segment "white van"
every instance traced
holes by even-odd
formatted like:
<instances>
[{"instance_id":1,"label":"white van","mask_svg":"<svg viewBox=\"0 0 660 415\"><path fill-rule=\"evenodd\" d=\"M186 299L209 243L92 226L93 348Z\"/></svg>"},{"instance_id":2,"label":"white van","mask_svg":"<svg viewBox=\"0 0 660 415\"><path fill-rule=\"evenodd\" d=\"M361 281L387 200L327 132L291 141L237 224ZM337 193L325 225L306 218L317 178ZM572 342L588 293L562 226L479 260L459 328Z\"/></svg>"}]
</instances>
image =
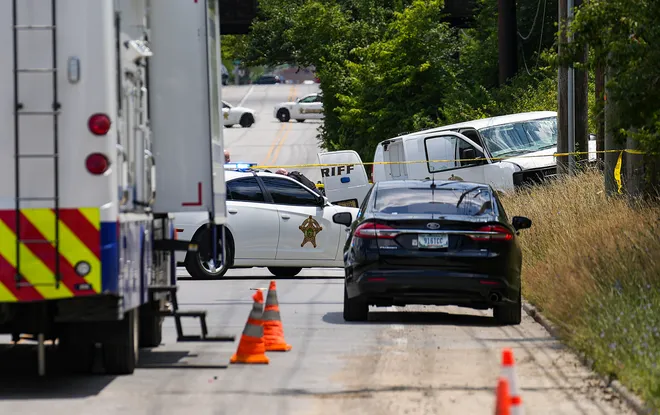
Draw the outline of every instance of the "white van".
<instances>
[{"instance_id":1,"label":"white van","mask_svg":"<svg viewBox=\"0 0 660 415\"><path fill-rule=\"evenodd\" d=\"M321 178L325 195L331 203L342 206L351 207L359 207L371 186L365 169L361 159L357 152L350 150L343 150L331 152L318 153L318 158L319 164L329 164L333 166L320 166Z\"/></svg>"},{"instance_id":2,"label":"white van","mask_svg":"<svg viewBox=\"0 0 660 415\"><path fill-rule=\"evenodd\" d=\"M400 164L375 164L372 173L373 181L404 179L422 179L434 175L435 179L446 180L463 180L490 184L497 190L508 191L523 183L534 182L556 175L556 158L552 155L556 152L557 136L557 113L550 111L537 111L475 120L436 128L400 136L383 141L377 145L374 162L422 161L418 163ZM595 161L596 142L589 140L589 161ZM475 158L484 158L477 161L452 161Z\"/></svg>"},{"instance_id":3,"label":"white van","mask_svg":"<svg viewBox=\"0 0 660 415\"><path fill-rule=\"evenodd\" d=\"M375 151L374 162L391 164L374 164L372 168L372 181L434 178L440 180L462 180L489 184L497 190L508 191L524 183L533 182L556 175L556 158L552 155L556 152L557 134L557 113L552 111L536 111L469 121L390 138L379 143ZM327 167L322 167L322 178L326 193L331 202L350 200L350 206L359 205L371 186L367 178L364 166L359 164L350 169L324 171ZM342 163L347 166L353 163L362 163L359 155L353 151L337 151L319 154L319 162L324 163ZM594 136L589 136L589 162L596 161L596 145ZM484 158L478 161L455 161L475 158Z\"/></svg>"}]
</instances>

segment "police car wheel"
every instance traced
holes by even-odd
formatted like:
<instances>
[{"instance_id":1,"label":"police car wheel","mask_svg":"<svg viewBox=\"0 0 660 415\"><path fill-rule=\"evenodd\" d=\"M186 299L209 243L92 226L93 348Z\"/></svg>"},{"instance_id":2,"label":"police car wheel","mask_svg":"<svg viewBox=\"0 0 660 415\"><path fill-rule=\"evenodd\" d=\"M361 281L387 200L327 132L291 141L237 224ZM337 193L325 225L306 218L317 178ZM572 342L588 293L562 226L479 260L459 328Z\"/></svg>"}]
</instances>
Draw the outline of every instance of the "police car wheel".
<instances>
[{"instance_id":1,"label":"police car wheel","mask_svg":"<svg viewBox=\"0 0 660 415\"><path fill-rule=\"evenodd\" d=\"M301 272L302 268L288 267L268 267L269 272L271 272L274 276L279 277L291 277L295 276Z\"/></svg>"},{"instance_id":2,"label":"police car wheel","mask_svg":"<svg viewBox=\"0 0 660 415\"><path fill-rule=\"evenodd\" d=\"M277 114L277 118L282 122L288 122L290 119L290 114L288 110L284 109L280 109Z\"/></svg>"},{"instance_id":3,"label":"police car wheel","mask_svg":"<svg viewBox=\"0 0 660 415\"><path fill-rule=\"evenodd\" d=\"M214 261L212 253L206 253L203 249L195 253L190 253L186 255L185 264L186 269L193 279L207 279L220 278L227 272L228 268L227 263L229 263L231 253L229 248L225 253L225 263L221 264L222 244L220 235L218 235L217 250L217 257ZM204 242L208 231L197 233L192 240L201 245L208 245L208 242ZM229 234L227 231L226 237L228 240Z\"/></svg>"},{"instance_id":4,"label":"police car wheel","mask_svg":"<svg viewBox=\"0 0 660 415\"><path fill-rule=\"evenodd\" d=\"M249 114L245 114L241 117L240 122L241 127L245 128L249 128L254 122L253 116Z\"/></svg>"},{"instance_id":5,"label":"police car wheel","mask_svg":"<svg viewBox=\"0 0 660 415\"><path fill-rule=\"evenodd\" d=\"M302 123L306 120L303 119L296 119L297 122Z\"/></svg>"}]
</instances>

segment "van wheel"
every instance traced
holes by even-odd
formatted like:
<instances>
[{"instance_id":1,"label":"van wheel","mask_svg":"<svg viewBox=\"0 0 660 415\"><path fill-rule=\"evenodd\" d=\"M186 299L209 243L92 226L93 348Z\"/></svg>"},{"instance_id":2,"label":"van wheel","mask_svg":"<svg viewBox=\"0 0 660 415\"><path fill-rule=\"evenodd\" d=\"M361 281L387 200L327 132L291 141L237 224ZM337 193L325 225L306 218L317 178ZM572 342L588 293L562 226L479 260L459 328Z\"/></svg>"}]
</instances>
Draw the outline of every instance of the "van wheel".
<instances>
[{"instance_id":1,"label":"van wheel","mask_svg":"<svg viewBox=\"0 0 660 415\"><path fill-rule=\"evenodd\" d=\"M103 343L103 358L105 369L107 374L122 375L132 374L137 364L139 348L139 333L138 312L136 308L125 313L123 320L109 323L107 332L108 340Z\"/></svg>"},{"instance_id":2,"label":"van wheel","mask_svg":"<svg viewBox=\"0 0 660 415\"><path fill-rule=\"evenodd\" d=\"M306 120L303 119L296 119L297 122L302 123Z\"/></svg>"},{"instance_id":3,"label":"van wheel","mask_svg":"<svg viewBox=\"0 0 660 415\"><path fill-rule=\"evenodd\" d=\"M277 117L280 121L281 122L288 122L290 119L290 114L288 110L286 109L280 109L277 113Z\"/></svg>"},{"instance_id":4,"label":"van wheel","mask_svg":"<svg viewBox=\"0 0 660 415\"><path fill-rule=\"evenodd\" d=\"M295 276L301 272L302 268L288 267L268 267L269 272L271 272L274 276L279 277L291 277Z\"/></svg>"},{"instance_id":5,"label":"van wheel","mask_svg":"<svg viewBox=\"0 0 660 415\"><path fill-rule=\"evenodd\" d=\"M215 265L221 262L222 254L222 238L220 233L221 229L218 229L217 234L218 239L217 244L217 258L213 259L212 249L210 245L211 229L204 229L197 232L193 237L193 242L198 244L201 249L196 252L188 252L184 263L187 271L193 279L213 279L222 277L229 269L228 264L230 260L231 251L228 248L225 252L225 263L217 267ZM227 230L226 239L229 239L229 231Z\"/></svg>"}]
</instances>

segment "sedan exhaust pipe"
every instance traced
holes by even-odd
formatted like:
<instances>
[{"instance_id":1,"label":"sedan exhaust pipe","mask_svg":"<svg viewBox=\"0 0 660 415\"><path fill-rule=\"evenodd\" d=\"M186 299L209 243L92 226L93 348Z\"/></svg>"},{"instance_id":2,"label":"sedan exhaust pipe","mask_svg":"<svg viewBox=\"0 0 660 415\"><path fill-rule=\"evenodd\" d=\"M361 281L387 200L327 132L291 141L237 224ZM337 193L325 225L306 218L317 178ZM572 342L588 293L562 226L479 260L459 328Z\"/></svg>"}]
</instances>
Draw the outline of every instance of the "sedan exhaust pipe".
<instances>
[{"instance_id":1,"label":"sedan exhaust pipe","mask_svg":"<svg viewBox=\"0 0 660 415\"><path fill-rule=\"evenodd\" d=\"M498 302L501 300L501 296L500 294L495 292L491 292L489 295L489 300L492 302Z\"/></svg>"}]
</instances>

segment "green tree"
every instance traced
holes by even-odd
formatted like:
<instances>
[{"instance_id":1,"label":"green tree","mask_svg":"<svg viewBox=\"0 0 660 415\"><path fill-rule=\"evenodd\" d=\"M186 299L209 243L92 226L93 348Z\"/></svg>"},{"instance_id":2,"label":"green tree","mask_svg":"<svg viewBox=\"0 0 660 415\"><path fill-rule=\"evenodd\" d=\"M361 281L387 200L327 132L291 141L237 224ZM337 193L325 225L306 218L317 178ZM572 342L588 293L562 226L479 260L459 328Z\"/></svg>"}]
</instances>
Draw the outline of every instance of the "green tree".
<instances>
[{"instance_id":1,"label":"green tree","mask_svg":"<svg viewBox=\"0 0 660 415\"><path fill-rule=\"evenodd\" d=\"M660 102L657 91L660 84L660 2L653 0L592 0L585 3L577 13L571 28L579 40L574 46L577 48L587 44L592 48L594 56L592 64L604 64L608 67L609 75L607 87L609 91L608 100L616 102L618 115L613 120L613 129L621 133L616 135L621 139L627 135L634 137L640 142L642 149L648 153L660 153ZM658 155L646 155L646 164L650 167L648 181L651 185L659 183L660 173Z\"/></svg>"}]
</instances>

